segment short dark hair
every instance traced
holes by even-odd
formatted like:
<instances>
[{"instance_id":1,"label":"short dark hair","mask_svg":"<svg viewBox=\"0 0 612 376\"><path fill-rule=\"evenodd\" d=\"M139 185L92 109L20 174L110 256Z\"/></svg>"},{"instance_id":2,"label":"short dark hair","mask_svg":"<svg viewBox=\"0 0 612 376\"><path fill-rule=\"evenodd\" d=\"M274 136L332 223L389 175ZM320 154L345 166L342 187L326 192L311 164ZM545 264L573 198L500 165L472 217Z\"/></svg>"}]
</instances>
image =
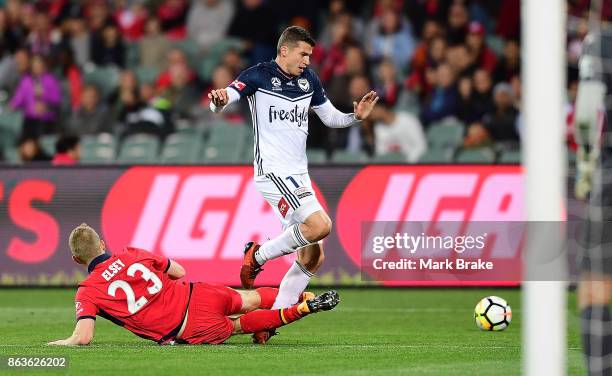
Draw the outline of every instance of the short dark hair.
<instances>
[{"instance_id":1,"label":"short dark hair","mask_svg":"<svg viewBox=\"0 0 612 376\"><path fill-rule=\"evenodd\" d=\"M289 46L294 47L299 41L305 42L314 47L316 43L314 39L307 30L301 27L297 26L290 26L285 29L282 33L278 41L277 48L277 54L280 54L281 46Z\"/></svg>"},{"instance_id":2,"label":"short dark hair","mask_svg":"<svg viewBox=\"0 0 612 376\"><path fill-rule=\"evenodd\" d=\"M80 139L78 136L74 136L70 135L71 136L65 136L61 137L57 140L55 145L56 153L65 153L75 148L80 143Z\"/></svg>"}]
</instances>

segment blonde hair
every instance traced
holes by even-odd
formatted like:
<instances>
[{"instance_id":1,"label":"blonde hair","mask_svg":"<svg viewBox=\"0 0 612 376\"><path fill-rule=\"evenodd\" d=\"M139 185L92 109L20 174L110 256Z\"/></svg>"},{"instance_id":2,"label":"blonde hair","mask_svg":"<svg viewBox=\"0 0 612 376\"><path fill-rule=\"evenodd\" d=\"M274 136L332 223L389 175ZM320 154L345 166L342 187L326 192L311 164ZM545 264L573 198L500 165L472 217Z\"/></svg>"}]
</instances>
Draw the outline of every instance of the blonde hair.
<instances>
[{"instance_id":1,"label":"blonde hair","mask_svg":"<svg viewBox=\"0 0 612 376\"><path fill-rule=\"evenodd\" d=\"M83 262L87 262L99 255L101 253L100 242L100 238L96 231L85 223L82 224L73 229L69 237L69 245L72 255L78 258Z\"/></svg>"}]
</instances>

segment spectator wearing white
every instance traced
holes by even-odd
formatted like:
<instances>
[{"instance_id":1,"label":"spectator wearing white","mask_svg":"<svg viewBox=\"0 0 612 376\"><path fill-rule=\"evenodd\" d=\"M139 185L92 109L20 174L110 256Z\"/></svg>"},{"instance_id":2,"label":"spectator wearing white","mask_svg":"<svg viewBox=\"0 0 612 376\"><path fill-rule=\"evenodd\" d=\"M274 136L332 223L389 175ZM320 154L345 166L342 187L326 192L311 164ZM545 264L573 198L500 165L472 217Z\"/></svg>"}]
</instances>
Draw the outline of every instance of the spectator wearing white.
<instances>
[{"instance_id":1,"label":"spectator wearing white","mask_svg":"<svg viewBox=\"0 0 612 376\"><path fill-rule=\"evenodd\" d=\"M225 36L235 11L234 4L232 0L197 0L193 2L188 14L187 25L187 29L188 37L196 42L202 50L207 50L216 43L220 42Z\"/></svg>"},{"instance_id":2,"label":"spectator wearing white","mask_svg":"<svg viewBox=\"0 0 612 376\"><path fill-rule=\"evenodd\" d=\"M411 60L416 46L410 24L406 21L401 19L397 13L391 9L386 9L380 18L380 23L372 38L370 46L370 54L373 59L380 59L384 57L390 58L398 69L404 69Z\"/></svg>"},{"instance_id":3,"label":"spectator wearing white","mask_svg":"<svg viewBox=\"0 0 612 376\"><path fill-rule=\"evenodd\" d=\"M417 117L407 112L395 111L383 104L379 104L374 109L371 115L372 120L375 122L374 128L375 142L375 154L382 155L394 152L399 152L406 156L406 161L412 163L417 162L427 149L427 144L422 125Z\"/></svg>"}]
</instances>

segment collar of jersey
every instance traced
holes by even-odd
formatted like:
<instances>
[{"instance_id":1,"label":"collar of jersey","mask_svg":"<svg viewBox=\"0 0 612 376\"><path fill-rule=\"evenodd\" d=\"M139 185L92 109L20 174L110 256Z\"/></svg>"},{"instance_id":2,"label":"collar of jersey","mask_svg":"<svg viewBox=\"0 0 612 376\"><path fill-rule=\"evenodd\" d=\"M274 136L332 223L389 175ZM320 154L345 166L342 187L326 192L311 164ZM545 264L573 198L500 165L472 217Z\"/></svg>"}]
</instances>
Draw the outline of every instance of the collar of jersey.
<instances>
[{"instance_id":1,"label":"collar of jersey","mask_svg":"<svg viewBox=\"0 0 612 376\"><path fill-rule=\"evenodd\" d=\"M293 76L285 72L278 64L275 60L272 60L272 62L277 70L279 71L286 80L291 80L297 77L298 76Z\"/></svg>"},{"instance_id":2,"label":"collar of jersey","mask_svg":"<svg viewBox=\"0 0 612 376\"><path fill-rule=\"evenodd\" d=\"M88 273L91 273L97 265L107 260L111 257L110 254L106 253L103 254L98 256L91 261L87 268L88 269Z\"/></svg>"}]
</instances>

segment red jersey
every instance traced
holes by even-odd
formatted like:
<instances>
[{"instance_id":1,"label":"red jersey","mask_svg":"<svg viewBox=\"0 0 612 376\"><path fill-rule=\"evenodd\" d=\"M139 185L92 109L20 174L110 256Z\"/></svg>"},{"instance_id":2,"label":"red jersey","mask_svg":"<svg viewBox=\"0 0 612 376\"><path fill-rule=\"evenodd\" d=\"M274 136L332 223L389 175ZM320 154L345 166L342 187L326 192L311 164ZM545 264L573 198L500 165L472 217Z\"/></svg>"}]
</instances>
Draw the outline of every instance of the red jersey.
<instances>
[{"instance_id":1,"label":"red jersey","mask_svg":"<svg viewBox=\"0 0 612 376\"><path fill-rule=\"evenodd\" d=\"M159 342L165 341L176 335L183 321L189 301L191 287L189 283L170 279L167 273L170 266L170 260L139 249L127 247L121 252L113 255L103 254L94 259L88 266L89 276L80 284L75 297L76 316L77 321L84 318L95 319L96 315L103 317L141 337Z\"/></svg>"}]
</instances>

